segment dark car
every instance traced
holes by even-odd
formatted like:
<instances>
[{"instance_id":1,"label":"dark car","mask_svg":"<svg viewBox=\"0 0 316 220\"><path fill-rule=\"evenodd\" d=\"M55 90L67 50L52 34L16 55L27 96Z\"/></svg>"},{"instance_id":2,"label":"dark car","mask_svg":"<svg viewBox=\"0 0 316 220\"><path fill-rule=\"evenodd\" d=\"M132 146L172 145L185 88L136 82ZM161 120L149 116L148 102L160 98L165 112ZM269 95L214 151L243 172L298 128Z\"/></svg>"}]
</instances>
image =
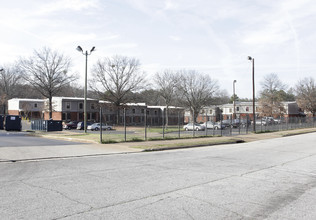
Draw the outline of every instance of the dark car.
<instances>
[{"instance_id":1,"label":"dark car","mask_svg":"<svg viewBox=\"0 0 316 220\"><path fill-rule=\"evenodd\" d=\"M77 125L76 129L79 130L83 130L84 128L84 122L79 122ZM92 122L87 122L87 126L92 125Z\"/></svg>"},{"instance_id":2,"label":"dark car","mask_svg":"<svg viewBox=\"0 0 316 220\"><path fill-rule=\"evenodd\" d=\"M229 127L231 126L231 120L229 119L225 120L221 120L223 121L219 122L222 126Z\"/></svg>"},{"instance_id":3,"label":"dark car","mask_svg":"<svg viewBox=\"0 0 316 220\"><path fill-rule=\"evenodd\" d=\"M76 121L71 121L69 122L64 124L63 128L66 129L71 130L72 129L76 129L77 127L78 122Z\"/></svg>"},{"instance_id":4,"label":"dark car","mask_svg":"<svg viewBox=\"0 0 316 220\"><path fill-rule=\"evenodd\" d=\"M248 128L251 124L251 121L246 119L234 119L232 123L232 125L234 128L241 127L247 127L248 125Z\"/></svg>"}]
</instances>

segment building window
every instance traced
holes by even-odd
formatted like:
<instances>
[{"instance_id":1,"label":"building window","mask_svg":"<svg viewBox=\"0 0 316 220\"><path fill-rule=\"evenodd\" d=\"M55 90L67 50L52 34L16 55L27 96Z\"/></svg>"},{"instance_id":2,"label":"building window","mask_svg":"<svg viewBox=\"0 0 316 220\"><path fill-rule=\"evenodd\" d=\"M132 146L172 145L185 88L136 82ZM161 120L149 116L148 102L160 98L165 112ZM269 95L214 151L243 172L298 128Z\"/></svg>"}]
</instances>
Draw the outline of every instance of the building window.
<instances>
[{"instance_id":1,"label":"building window","mask_svg":"<svg viewBox=\"0 0 316 220\"><path fill-rule=\"evenodd\" d=\"M211 114L213 114L212 108L209 112Z\"/></svg>"},{"instance_id":2,"label":"building window","mask_svg":"<svg viewBox=\"0 0 316 220\"><path fill-rule=\"evenodd\" d=\"M92 119L95 120L96 120L96 113L94 113L96 112L92 113Z\"/></svg>"},{"instance_id":3,"label":"building window","mask_svg":"<svg viewBox=\"0 0 316 220\"><path fill-rule=\"evenodd\" d=\"M232 113L232 108L229 108L229 112Z\"/></svg>"},{"instance_id":4,"label":"building window","mask_svg":"<svg viewBox=\"0 0 316 220\"><path fill-rule=\"evenodd\" d=\"M79 103L79 109L82 110L83 108L83 103Z\"/></svg>"},{"instance_id":5,"label":"building window","mask_svg":"<svg viewBox=\"0 0 316 220\"><path fill-rule=\"evenodd\" d=\"M144 109L141 109L141 113L144 113Z\"/></svg>"},{"instance_id":6,"label":"building window","mask_svg":"<svg viewBox=\"0 0 316 220\"><path fill-rule=\"evenodd\" d=\"M148 111L147 109L146 114L149 115L150 113L149 109Z\"/></svg>"},{"instance_id":7,"label":"building window","mask_svg":"<svg viewBox=\"0 0 316 220\"><path fill-rule=\"evenodd\" d=\"M66 109L70 109L70 102L66 102Z\"/></svg>"},{"instance_id":8,"label":"building window","mask_svg":"<svg viewBox=\"0 0 316 220\"><path fill-rule=\"evenodd\" d=\"M65 120L66 121L71 119L71 117L70 113L62 113L62 120Z\"/></svg>"},{"instance_id":9,"label":"building window","mask_svg":"<svg viewBox=\"0 0 316 220\"><path fill-rule=\"evenodd\" d=\"M249 111L249 107L246 107L246 111L248 112Z\"/></svg>"},{"instance_id":10,"label":"building window","mask_svg":"<svg viewBox=\"0 0 316 220\"><path fill-rule=\"evenodd\" d=\"M90 109L93 110L95 109L95 107L94 103L91 103L90 105Z\"/></svg>"},{"instance_id":11,"label":"building window","mask_svg":"<svg viewBox=\"0 0 316 220\"><path fill-rule=\"evenodd\" d=\"M37 108L38 107L37 103L34 103L34 108Z\"/></svg>"},{"instance_id":12,"label":"building window","mask_svg":"<svg viewBox=\"0 0 316 220\"><path fill-rule=\"evenodd\" d=\"M132 113L135 114L136 113L136 109L132 109Z\"/></svg>"},{"instance_id":13,"label":"building window","mask_svg":"<svg viewBox=\"0 0 316 220\"><path fill-rule=\"evenodd\" d=\"M158 111L156 109L154 113L156 116L158 113Z\"/></svg>"},{"instance_id":14,"label":"building window","mask_svg":"<svg viewBox=\"0 0 316 220\"><path fill-rule=\"evenodd\" d=\"M84 116L83 113L79 113L79 120L84 120Z\"/></svg>"},{"instance_id":15,"label":"building window","mask_svg":"<svg viewBox=\"0 0 316 220\"><path fill-rule=\"evenodd\" d=\"M236 107L236 111L239 111L239 107Z\"/></svg>"}]
</instances>

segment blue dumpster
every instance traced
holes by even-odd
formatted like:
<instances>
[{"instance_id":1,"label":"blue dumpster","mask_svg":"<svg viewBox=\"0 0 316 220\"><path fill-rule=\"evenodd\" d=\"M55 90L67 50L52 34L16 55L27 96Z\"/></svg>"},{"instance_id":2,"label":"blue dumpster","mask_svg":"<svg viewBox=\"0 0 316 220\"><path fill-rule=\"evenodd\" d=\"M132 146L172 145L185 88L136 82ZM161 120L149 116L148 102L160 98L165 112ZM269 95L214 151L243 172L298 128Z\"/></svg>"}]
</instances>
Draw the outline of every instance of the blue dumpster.
<instances>
[{"instance_id":1,"label":"blue dumpster","mask_svg":"<svg viewBox=\"0 0 316 220\"><path fill-rule=\"evenodd\" d=\"M48 131L62 131L62 121L46 120L33 120L31 123L31 129L34 130Z\"/></svg>"},{"instance_id":2,"label":"blue dumpster","mask_svg":"<svg viewBox=\"0 0 316 220\"><path fill-rule=\"evenodd\" d=\"M48 120L47 122L46 120L47 126L47 131L62 131L62 121L58 121Z\"/></svg>"},{"instance_id":3,"label":"blue dumpster","mask_svg":"<svg viewBox=\"0 0 316 220\"><path fill-rule=\"evenodd\" d=\"M18 115L7 115L5 118L5 130L8 131L20 131L22 130L21 117Z\"/></svg>"}]
</instances>

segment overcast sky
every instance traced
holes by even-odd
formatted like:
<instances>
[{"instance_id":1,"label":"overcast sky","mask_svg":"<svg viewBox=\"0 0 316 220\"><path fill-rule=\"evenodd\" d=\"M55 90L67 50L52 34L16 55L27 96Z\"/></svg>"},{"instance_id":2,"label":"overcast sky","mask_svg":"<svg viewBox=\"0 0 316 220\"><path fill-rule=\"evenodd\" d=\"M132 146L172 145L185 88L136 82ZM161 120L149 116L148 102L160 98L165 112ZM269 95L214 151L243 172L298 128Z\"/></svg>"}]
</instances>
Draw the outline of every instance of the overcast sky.
<instances>
[{"instance_id":1,"label":"overcast sky","mask_svg":"<svg viewBox=\"0 0 316 220\"><path fill-rule=\"evenodd\" d=\"M135 57L140 60L143 70L147 72L149 76L164 69L194 69L210 75L212 79L217 79L222 89L226 90L231 96L233 80L237 80L236 92L239 97L252 97L251 62L247 60L247 56L255 57L256 92L260 91L260 82L265 74L276 73L283 82L292 87L300 79L311 76L315 78L316 66L316 1L308 0L188 0L27 0L1 1L0 18L1 41L0 66L13 62L20 57L26 57L31 55L34 49L40 49L45 46L61 52L72 58L73 62L73 70L80 74L82 86L84 74L84 56L74 49L79 45L85 50L90 50L93 45L97 50L88 58L90 67L100 58L117 54Z\"/></svg>"}]
</instances>

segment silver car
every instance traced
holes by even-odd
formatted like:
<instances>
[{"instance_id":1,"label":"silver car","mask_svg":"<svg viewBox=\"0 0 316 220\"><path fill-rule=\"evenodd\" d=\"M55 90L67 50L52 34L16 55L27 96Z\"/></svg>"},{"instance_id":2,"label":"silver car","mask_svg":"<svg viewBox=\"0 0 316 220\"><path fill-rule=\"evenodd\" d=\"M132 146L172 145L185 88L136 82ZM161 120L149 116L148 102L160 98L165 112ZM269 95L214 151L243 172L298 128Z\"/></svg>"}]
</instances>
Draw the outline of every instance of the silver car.
<instances>
[{"instance_id":1,"label":"silver car","mask_svg":"<svg viewBox=\"0 0 316 220\"><path fill-rule=\"evenodd\" d=\"M194 123L189 123L186 125L184 125L183 129L187 131L192 130L200 131L201 130L205 130L205 127L203 125L196 123L192 124Z\"/></svg>"},{"instance_id":2,"label":"silver car","mask_svg":"<svg viewBox=\"0 0 316 220\"><path fill-rule=\"evenodd\" d=\"M95 130L96 131L100 130L100 123L95 123L93 124L88 126L87 129L93 131ZM111 130L113 129L112 126L106 124L102 124L102 130Z\"/></svg>"},{"instance_id":3,"label":"silver car","mask_svg":"<svg viewBox=\"0 0 316 220\"><path fill-rule=\"evenodd\" d=\"M202 124L205 128L210 129L218 130L221 129L225 129L226 127L225 125L220 123L221 122L215 122L215 123L211 121L208 121Z\"/></svg>"}]
</instances>

